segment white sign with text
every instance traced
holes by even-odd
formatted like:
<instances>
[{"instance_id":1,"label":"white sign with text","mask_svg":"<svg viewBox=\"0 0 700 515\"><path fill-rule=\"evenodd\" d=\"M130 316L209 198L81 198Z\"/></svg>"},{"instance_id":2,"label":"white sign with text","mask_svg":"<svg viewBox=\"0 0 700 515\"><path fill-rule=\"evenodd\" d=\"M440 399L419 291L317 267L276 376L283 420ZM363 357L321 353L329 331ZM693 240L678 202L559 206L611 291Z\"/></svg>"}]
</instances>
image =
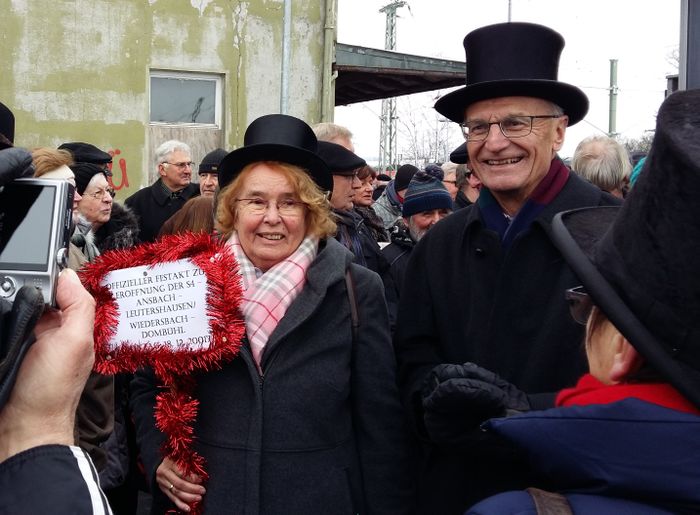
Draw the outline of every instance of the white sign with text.
<instances>
[{"instance_id":1,"label":"white sign with text","mask_svg":"<svg viewBox=\"0 0 700 515\"><path fill-rule=\"evenodd\" d=\"M113 271L107 274L101 284L109 288L117 304L119 312L117 329L109 344L112 349L123 343L136 346L155 344L164 344L175 350L193 351L207 349L210 344L211 338L206 301L207 279L204 271L187 258L150 266L140 266Z\"/></svg>"}]
</instances>

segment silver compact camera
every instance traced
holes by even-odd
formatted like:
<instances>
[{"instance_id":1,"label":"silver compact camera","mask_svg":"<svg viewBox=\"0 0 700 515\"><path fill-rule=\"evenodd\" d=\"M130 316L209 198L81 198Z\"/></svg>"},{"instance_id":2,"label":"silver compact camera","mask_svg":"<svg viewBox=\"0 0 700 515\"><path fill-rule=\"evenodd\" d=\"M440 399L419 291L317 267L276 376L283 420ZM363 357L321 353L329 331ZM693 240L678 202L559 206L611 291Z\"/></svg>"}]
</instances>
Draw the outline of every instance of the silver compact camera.
<instances>
[{"instance_id":1,"label":"silver compact camera","mask_svg":"<svg viewBox=\"0 0 700 515\"><path fill-rule=\"evenodd\" d=\"M15 180L0 188L0 297L12 302L18 290L25 285L35 286L41 290L46 304L56 307L55 291L59 273L67 264L72 222L72 209L74 193L74 187L66 181L29 178Z\"/></svg>"}]
</instances>

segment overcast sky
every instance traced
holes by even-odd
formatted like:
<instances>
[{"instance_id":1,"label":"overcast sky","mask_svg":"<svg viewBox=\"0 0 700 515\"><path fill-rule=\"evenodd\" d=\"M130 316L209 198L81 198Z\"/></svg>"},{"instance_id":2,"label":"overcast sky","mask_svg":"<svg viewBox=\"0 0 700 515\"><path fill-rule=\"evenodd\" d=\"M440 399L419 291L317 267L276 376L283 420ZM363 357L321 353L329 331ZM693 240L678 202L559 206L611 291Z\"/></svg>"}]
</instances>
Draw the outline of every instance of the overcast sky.
<instances>
[{"instance_id":1,"label":"overcast sky","mask_svg":"<svg viewBox=\"0 0 700 515\"><path fill-rule=\"evenodd\" d=\"M568 130L561 156L569 157L581 139L591 134L607 132L608 124L610 59L618 59L617 132L627 137L638 137L655 126L655 116L666 89L666 75L677 73L677 65L670 57L679 44L680 20L680 0L511 0L511 20L541 23L556 30L564 36L566 43L560 62L559 79L578 86L588 95L591 105L586 119ZM481 26L508 21L508 0L408 0L409 10L406 6L398 10L396 51L406 53L464 61L463 37L470 31ZM378 10L391 2L387 0L338 0L338 42L378 48L384 48L386 16ZM381 101L376 101L335 108L335 122L350 127L353 133L357 153L372 161L378 156ZM399 97L397 101L398 117L406 119L409 112L417 112L434 122L439 115L431 108L436 98L450 90L444 90L423 94ZM456 146L463 141L457 124L449 124L449 139ZM401 154L401 138L397 146Z\"/></svg>"}]
</instances>

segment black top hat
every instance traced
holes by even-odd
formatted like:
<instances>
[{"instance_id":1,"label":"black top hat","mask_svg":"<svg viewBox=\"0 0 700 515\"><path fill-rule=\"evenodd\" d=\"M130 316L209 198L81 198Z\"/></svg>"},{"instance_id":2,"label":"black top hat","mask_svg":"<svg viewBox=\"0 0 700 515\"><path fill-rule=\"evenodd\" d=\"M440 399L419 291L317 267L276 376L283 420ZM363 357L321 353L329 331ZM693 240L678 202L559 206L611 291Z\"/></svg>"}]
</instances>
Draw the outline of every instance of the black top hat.
<instances>
[{"instance_id":1,"label":"black top hat","mask_svg":"<svg viewBox=\"0 0 700 515\"><path fill-rule=\"evenodd\" d=\"M262 161L277 161L294 165L305 169L320 188L324 191L332 191L333 182L332 177L325 162L317 154L318 142L312 130L304 121L288 115L278 114L272 114L260 117L253 121L246 130L244 137L244 146L229 153L221 162L219 166L219 185L221 190L232 181L245 166L252 163Z\"/></svg>"},{"instance_id":2,"label":"black top hat","mask_svg":"<svg viewBox=\"0 0 700 515\"><path fill-rule=\"evenodd\" d=\"M218 148L206 154L202 160L199 166L198 173L201 174L207 173L214 174L218 174L220 164L223 159L228 153L227 151L221 148Z\"/></svg>"},{"instance_id":3,"label":"black top hat","mask_svg":"<svg viewBox=\"0 0 700 515\"><path fill-rule=\"evenodd\" d=\"M10 143L14 143L15 123L15 118L11 110L6 106L0 102L0 132Z\"/></svg>"},{"instance_id":4,"label":"black top hat","mask_svg":"<svg viewBox=\"0 0 700 515\"><path fill-rule=\"evenodd\" d=\"M466 146L466 141L450 153L450 161L456 164L466 164L468 161L468 152Z\"/></svg>"},{"instance_id":5,"label":"black top hat","mask_svg":"<svg viewBox=\"0 0 700 515\"><path fill-rule=\"evenodd\" d=\"M435 109L450 120L460 123L464 121L465 108L476 101L508 96L524 96L540 98L553 102L561 107L569 118L569 125L573 125L582 119L588 111L588 98L578 87L557 81L559 58L565 42L560 33L541 25L515 22L491 25L474 30L465 37L464 44L466 55L466 87L443 96L435 103Z\"/></svg>"},{"instance_id":6,"label":"black top hat","mask_svg":"<svg viewBox=\"0 0 700 515\"><path fill-rule=\"evenodd\" d=\"M76 163L80 162L84 163L101 164L107 164L112 162L112 156L89 143L81 142L68 142L60 145L58 149L70 151Z\"/></svg>"},{"instance_id":7,"label":"black top hat","mask_svg":"<svg viewBox=\"0 0 700 515\"><path fill-rule=\"evenodd\" d=\"M332 175L350 176L354 174L357 169L366 165L366 161L341 145L335 143L324 141L318 141L318 155L325 161L329 168Z\"/></svg>"},{"instance_id":8,"label":"black top hat","mask_svg":"<svg viewBox=\"0 0 700 515\"><path fill-rule=\"evenodd\" d=\"M662 105L658 113L656 131L644 172L621 208L587 208L561 213L552 220L555 242L595 303L647 361L688 399L700 408L700 274L696 263L700 251L700 89L673 93Z\"/></svg>"}]
</instances>

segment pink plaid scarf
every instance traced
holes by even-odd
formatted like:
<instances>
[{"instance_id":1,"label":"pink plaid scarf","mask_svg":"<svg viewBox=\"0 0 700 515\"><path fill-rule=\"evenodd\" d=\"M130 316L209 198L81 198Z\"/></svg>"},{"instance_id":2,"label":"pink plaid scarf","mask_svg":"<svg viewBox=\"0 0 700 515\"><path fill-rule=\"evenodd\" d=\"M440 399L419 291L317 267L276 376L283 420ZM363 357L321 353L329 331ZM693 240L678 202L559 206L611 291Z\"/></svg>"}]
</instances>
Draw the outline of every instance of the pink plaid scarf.
<instances>
[{"instance_id":1,"label":"pink plaid scarf","mask_svg":"<svg viewBox=\"0 0 700 515\"><path fill-rule=\"evenodd\" d=\"M239 274L242 278L243 300L242 310L246 325L246 330L253 356L259 371L262 375L260 363L263 351L270 336L290 305L304 286L306 271L317 255L318 249L318 238L306 237L294 253L258 277L258 272L241 247L237 234L234 232L228 240L239 266Z\"/></svg>"}]
</instances>

